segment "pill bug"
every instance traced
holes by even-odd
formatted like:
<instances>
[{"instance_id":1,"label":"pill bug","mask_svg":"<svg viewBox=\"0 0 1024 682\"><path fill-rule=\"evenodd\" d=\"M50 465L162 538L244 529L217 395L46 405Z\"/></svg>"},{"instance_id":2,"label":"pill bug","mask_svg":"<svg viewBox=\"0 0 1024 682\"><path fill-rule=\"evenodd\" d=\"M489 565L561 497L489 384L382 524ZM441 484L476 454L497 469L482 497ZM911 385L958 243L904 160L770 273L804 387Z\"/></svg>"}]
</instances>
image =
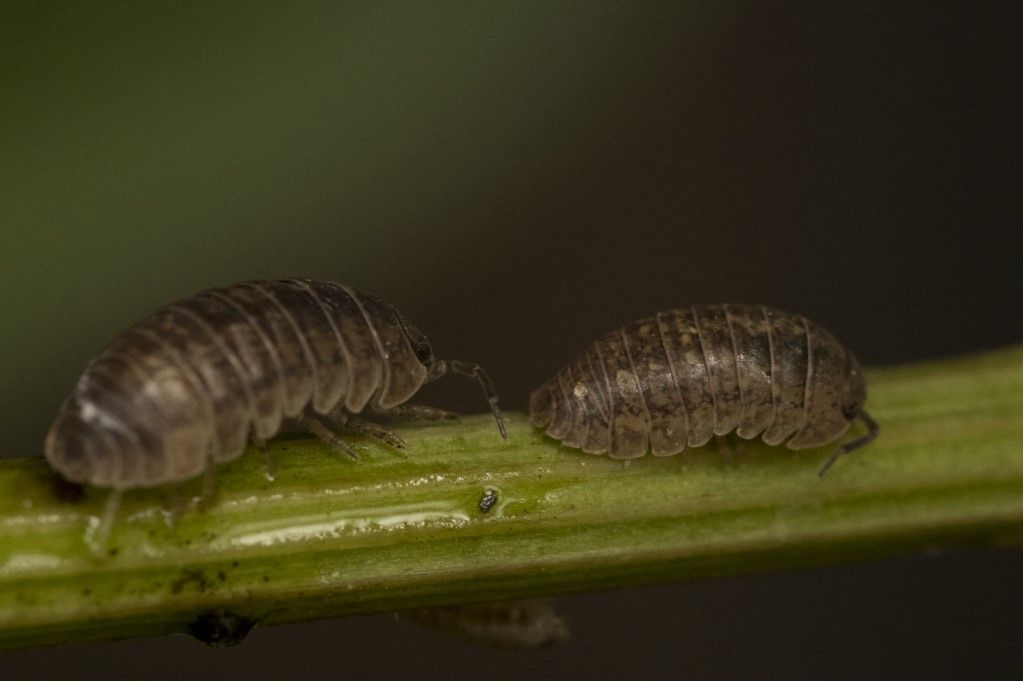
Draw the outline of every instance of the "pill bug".
<instances>
[{"instance_id":1,"label":"pill bug","mask_svg":"<svg viewBox=\"0 0 1024 682\"><path fill-rule=\"evenodd\" d=\"M867 426L867 434L841 445L818 471L823 475L841 454L860 448L878 435L878 424L863 410L867 389L858 360L827 331L804 317L758 305L701 305L667 311L632 322L590 344L575 360L530 395L530 421L567 446L618 459L633 459L650 451L657 456L674 455L735 430L740 438L751 439L761 435L765 443L803 449L822 446L839 438L857 418Z\"/></svg>"},{"instance_id":2,"label":"pill bug","mask_svg":"<svg viewBox=\"0 0 1024 682\"><path fill-rule=\"evenodd\" d=\"M106 529L124 489L179 483L205 472L210 483L214 466L240 457L250 438L260 443L278 433L283 419L293 418L335 448L356 459L356 452L330 427L355 428L401 448L403 444L392 432L357 417L367 410L386 415L441 418L451 415L439 409L405 404L421 386L450 372L474 377L483 388L503 439L507 437L493 386L482 368L468 362L437 360L427 339L402 313L376 297L336 283L289 279L273 281L250 281L207 291L166 306L122 333L89 364L60 409L45 439L45 457L67 481L112 489L105 515Z\"/></svg>"}]
</instances>

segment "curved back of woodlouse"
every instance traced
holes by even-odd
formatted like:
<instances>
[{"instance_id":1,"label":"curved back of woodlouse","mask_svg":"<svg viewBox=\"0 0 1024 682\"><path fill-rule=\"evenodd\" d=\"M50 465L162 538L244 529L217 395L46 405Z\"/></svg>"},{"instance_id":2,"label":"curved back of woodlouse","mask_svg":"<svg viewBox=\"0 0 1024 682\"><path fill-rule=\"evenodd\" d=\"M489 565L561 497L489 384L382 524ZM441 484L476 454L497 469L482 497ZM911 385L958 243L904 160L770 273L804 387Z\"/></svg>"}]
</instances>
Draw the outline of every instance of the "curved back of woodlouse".
<instances>
[{"instance_id":1,"label":"curved back of woodlouse","mask_svg":"<svg viewBox=\"0 0 1024 682\"><path fill-rule=\"evenodd\" d=\"M105 536L121 490L177 483L207 473L206 493L212 492L212 466L238 458L250 440L261 442L277 433L284 418L294 418L336 448L355 458L357 454L329 425L354 429L379 438L396 447L405 447L397 436L356 416L368 411L389 416L448 417L443 410L405 404L424 384L449 373L471 376L481 384L503 439L507 438L495 391L483 368L471 363L436 359L426 336L395 308L373 296L339 284L306 280L250 281L205 292L166 306L121 334L89 364L62 405L45 439L45 455L50 464L69 481L114 489L100 536Z\"/></svg>"},{"instance_id":2,"label":"curved back of woodlouse","mask_svg":"<svg viewBox=\"0 0 1024 682\"><path fill-rule=\"evenodd\" d=\"M784 443L791 449L815 448L839 439L856 419L865 423L868 433L839 447L818 472L823 475L840 455L865 445L878 434L878 425L864 410L866 387L863 372L854 355L840 344L831 333L801 316L758 305L700 305L668 311L635 321L595 341L530 396L530 421L567 446L624 460L642 456L649 450L656 456L671 456L733 431L744 440L760 436L769 446Z\"/></svg>"}]
</instances>

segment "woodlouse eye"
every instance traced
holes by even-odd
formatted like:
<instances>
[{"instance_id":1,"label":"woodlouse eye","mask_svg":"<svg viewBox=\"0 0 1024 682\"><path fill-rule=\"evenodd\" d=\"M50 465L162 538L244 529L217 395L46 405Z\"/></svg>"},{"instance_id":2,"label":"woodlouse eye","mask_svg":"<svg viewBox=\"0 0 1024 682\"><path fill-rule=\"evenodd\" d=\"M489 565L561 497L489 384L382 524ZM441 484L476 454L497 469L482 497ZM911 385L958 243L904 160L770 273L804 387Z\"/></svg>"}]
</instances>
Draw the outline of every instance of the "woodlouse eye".
<instances>
[{"instance_id":1,"label":"woodlouse eye","mask_svg":"<svg viewBox=\"0 0 1024 682\"><path fill-rule=\"evenodd\" d=\"M417 358L423 365L428 366L433 362L433 353L429 344L424 339L423 342L417 344L414 349Z\"/></svg>"},{"instance_id":2,"label":"woodlouse eye","mask_svg":"<svg viewBox=\"0 0 1024 682\"><path fill-rule=\"evenodd\" d=\"M429 368L433 366L435 361L432 348L427 338L413 323L403 316L399 317L403 330L419 362L426 367Z\"/></svg>"}]
</instances>

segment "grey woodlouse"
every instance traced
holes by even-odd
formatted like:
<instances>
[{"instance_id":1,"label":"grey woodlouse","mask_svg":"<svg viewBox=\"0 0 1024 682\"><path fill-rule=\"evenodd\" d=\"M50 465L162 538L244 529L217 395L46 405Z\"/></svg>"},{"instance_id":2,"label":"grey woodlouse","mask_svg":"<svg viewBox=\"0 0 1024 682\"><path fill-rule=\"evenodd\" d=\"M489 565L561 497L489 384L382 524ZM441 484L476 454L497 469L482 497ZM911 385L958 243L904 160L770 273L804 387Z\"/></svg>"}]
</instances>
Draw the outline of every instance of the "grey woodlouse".
<instances>
[{"instance_id":1,"label":"grey woodlouse","mask_svg":"<svg viewBox=\"0 0 1024 682\"><path fill-rule=\"evenodd\" d=\"M329 444L356 459L356 453L323 422L355 428L402 448L401 440L385 428L369 424L356 417L368 407L378 413L429 418L452 416L439 409L405 404L423 385L449 372L472 376L481 383L503 439L507 438L495 391L485 372L476 364L435 359L429 340L402 314L376 297L336 283L294 279L273 281L252 281L207 291L166 306L122 333L89 364L62 405L45 441L45 457L66 480L113 489L106 519L114 514L120 490L181 482L206 472L210 488L213 465L240 457L250 437L259 443L277 433L284 418L294 418Z\"/></svg>"},{"instance_id":2,"label":"grey woodlouse","mask_svg":"<svg viewBox=\"0 0 1024 682\"><path fill-rule=\"evenodd\" d=\"M823 475L839 456L862 446L876 437L879 425L862 409L867 395L863 372L856 358L829 332L803 317L760 305L698 305L659 313L633 322L597 340L530 396L530 421L567 446L620 459L642 457L649 449L655 456L671 456L735 430L740 438L751 439L761 434L765 443L803 449L821 446L838 439L857 418L865 423L868 433L839 447L818 471Z\"/></svg>"}]
</instances>

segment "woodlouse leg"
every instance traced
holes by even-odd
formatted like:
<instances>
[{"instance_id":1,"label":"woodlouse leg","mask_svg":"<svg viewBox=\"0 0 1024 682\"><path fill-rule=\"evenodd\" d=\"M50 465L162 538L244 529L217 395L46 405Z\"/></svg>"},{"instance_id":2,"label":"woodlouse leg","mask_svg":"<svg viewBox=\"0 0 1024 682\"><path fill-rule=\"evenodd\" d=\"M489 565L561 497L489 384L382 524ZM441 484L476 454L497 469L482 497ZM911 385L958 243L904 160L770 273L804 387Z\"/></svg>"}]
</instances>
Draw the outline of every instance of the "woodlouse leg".
<instances>
[{"instance_id":1,"label":"woodlouse leg","mask_svg":"<svg viewBox=\"0 0 1024 682\"><path fill-rule=\"evenodd\" d=\"M364 434L398 450L404 457L406 448L405 442L395 433L383 426L354 417L349 417L345 427L359 433Z\"/></svg>"},{"instance_id":2,"label":"woodlouse leg","mask_svg":"<svg viewBox=\"0 0 1024 682\"><path fill-rule=\"evenodd\" d=\"M841 455L851 452L865 445L875 439L879 432L879 425L865 412L861 409L856 416L864 422L868 429L868 433L844 444L836 450L819 470L818 475L820 478L828 471Z\"/></svg>"},{"instance_id":3,"label":"woodlouse leg","mask_svg":"<svg viewBox=\"0 0 1024 682\"><path fill-rule=\"evenodd\" d=\"M342 401L324 417L330 422L333 427L342 430L348 426L350 420L357 418L353 413L349 412Z\"/></svg>"},{"instance_id":4,"label":"woodlouse leg","mask_svg":"<svg viewBox=\"0 0 1024 682\"><path fill-rule=\"evenodd\" d=\"M715 434L716 450L723 460L727 460L729 464L735 464L735 458L736 452L728 436Z\"/></svg>"},{"instance_id":5,"label":"woodlouse leg","mask_svg":"<svg viewBox=\"0 0 1024 682\"><path fill-rule=\"evenodd\" d=\"M346 429L375 439L399 451L404 457L406 446L404 441L395 433L383 426L366 421L348 412L342 403L328 414L328 418L332 420L338 429ZM378 412L383 415L390 415L393 410L382 410Z\"/></svg>"},{"instance_id":6,"label":"woodlouse leg","mask_svg":"<svg viewBox=\"0 0 1024 682\"><path fill-rule=\"evenodd\" d=\"M460 416L453 412L431 406L410 404L404 404L385 410L381 410L378 414L394 419L401 419L431 421L452 420L457 420Z\"/></svg>"},{"instance_id":7,"label":"woodlouse leg","mask_svg":"<svg viewBox=\"0 0 1024 682\"><path fill-rule=\"evenodd\" d=\"M216 491L215 465L211 457L204 472L201 492L198 506L201 511L205 511L208 507Z\"/></svg>"},{"instance_id":8,"label":"woodlouse leg","mask_svg":"<svg viewBox=\"0 0 1024 682\"><path fill-rule=\"evenodd\" d=\"M736 459L744 454L746 449L742 439L734 431L724 435L715 435L716 447L717 451L731 462L735 462Z\"/></svg>"},{"instance_id":9,"label":"woodlouse leg","mask_svg":"<svg viewBox=\"0 0 1024 682\"><path fill-rule=\"evenodd\" d=\"M264 476L267 480L273 482L276 477L275 475L276 471L275 464L268 449L264 448L262 449L265 467Z\"/></svg>"},{"instance_id":10,"label":"woodlouse leg","mask_svg":"<svg viewBox=\"0 0 1024 682\"><path fill-rule=\"evenodd\" d=\"M355 461L359 461L360 457L358 453L350 445L328 428L316 418L308 415L303 415L298 419L301 425L320 439L320 440L333 449L340 452Z\"/></svg>"},{"instance_id":11,"label":"woodlouse leg","mask_svg":"<svg viewBox=\"0 0 1024 682\"><path fill-rule=\"evenodd\" d=\"M724 455L731 454L731 448L727 438L721 435L715 435L716 450L717 450L719 454Z\"/></svg>"},{"instance_id":12,"label":"woodlouse leg","mask_svg":"<svg viewBox=\"0 0 1024 682\"><path fill-rule=\"evenodd\" d=\"M182 492L181 485L177 484L172 484L168 486L169 496L169 513L167 520L169 527L173 529L183 513L185 508L186 499Z\"/></svg>"},{"instance_id":13,"label":"woodlouse leg","mask_svg":"<svg viewBox=\"0 0 1024 682\"><path fill-rule=\"evenodd\" d=\"M93 554L98 556L102 554L108 542L114 521L120 506L123 490L114 487L108 495L104 507L104 511L99 524L91 538L87 538L87 542Z\"/></svg>"},{"instance_id":14,"label":"woodlouse leg","mask_svg":"<svg viewBox=\"0 0 1024 682\"><path fill-rule=\"evenodd\" d=\"M264 476L268 481L273 482L275 479L275 469L274 462L269 451L266 440L255 436L253 436L253 443L263 454L265 466Z\"/></svg>"}]
</instances>

